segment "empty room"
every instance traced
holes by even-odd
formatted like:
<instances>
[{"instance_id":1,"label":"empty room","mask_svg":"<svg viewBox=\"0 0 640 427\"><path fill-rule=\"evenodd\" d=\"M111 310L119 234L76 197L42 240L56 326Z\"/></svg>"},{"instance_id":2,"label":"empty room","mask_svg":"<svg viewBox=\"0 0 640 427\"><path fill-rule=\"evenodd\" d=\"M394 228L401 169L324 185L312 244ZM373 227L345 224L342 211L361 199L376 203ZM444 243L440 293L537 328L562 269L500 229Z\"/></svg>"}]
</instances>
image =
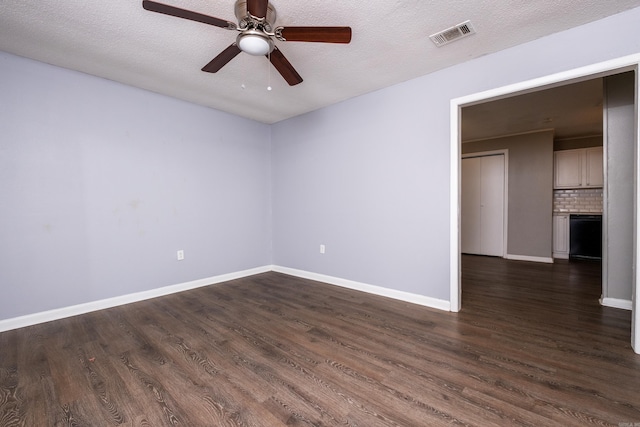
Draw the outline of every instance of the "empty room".
<instances>
[{"instance_id":1,"label":"empty room","mask_svg":"<svg viewBox=\"0 0 640 427\"><path fill-rule=\"evenodd\" d=\"M605 426L640 426L640 317L638 313L638 87L640 0L511 2L325 1L119 0L104 2L25 0L0 3L0 426ZM599 229L592 236L599 252L573 253L578 226L596 218ZM476 201L479 213L467 214Z\"/></svg>"}]
</instances>

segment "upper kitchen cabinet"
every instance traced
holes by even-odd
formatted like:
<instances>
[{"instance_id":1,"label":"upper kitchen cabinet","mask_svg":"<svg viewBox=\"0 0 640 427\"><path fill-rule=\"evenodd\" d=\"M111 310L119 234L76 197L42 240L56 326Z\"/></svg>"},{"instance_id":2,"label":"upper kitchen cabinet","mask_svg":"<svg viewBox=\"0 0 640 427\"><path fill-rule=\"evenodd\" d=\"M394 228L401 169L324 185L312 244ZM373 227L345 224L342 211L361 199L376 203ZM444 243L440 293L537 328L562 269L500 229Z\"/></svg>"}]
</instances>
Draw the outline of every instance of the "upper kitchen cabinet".
<instances>
[{"instance_id":1,"label":"upper kitchen cabinet","mask_svg":"<svg viewBox=\"0 0 640 427\"><path fill-rule=\"evenodd\" d=\"M592 148L558 151L554 152L554 188L597 188L603 186L603 147L593 147Z\"/></svg>"}]
</instances>

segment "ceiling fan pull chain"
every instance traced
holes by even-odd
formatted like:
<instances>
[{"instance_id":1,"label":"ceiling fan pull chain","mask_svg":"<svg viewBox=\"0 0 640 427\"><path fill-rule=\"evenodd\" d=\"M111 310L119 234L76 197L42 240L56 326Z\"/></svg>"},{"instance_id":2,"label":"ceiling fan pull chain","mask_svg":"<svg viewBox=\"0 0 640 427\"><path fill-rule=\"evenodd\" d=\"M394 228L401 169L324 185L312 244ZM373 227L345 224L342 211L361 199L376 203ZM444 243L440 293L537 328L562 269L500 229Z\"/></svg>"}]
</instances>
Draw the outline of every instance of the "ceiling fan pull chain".
<instances>
[{"instance_id":1,"label":"ceiling fan pull chain","mask_svg":"<svg viewBox=\"0 0 640 427\"><path fill-rule=\"evenodd\" d=\"M248 68L246 65L243 65L241 68L241 77L242 75L241 81L242 81L241 85L241 89L245 90L247 88L246 87ZM247 60L243 58L243 59L240 60L244 62L242 63L246 64Z\"/></svg>"},{"instance_id":2,"label":"ceiling fan pull chain","mask_svg":"<svg viewBox=\"0 0 640 427\"><path fill-rule=\"evenodd\" d=\"M267 68L268 74L268 82L267 91L271 91L272 90L271 83L271 78L270 80L271 72L271 51L269 51L268 56Z\"/></svg>"}]
</instances>

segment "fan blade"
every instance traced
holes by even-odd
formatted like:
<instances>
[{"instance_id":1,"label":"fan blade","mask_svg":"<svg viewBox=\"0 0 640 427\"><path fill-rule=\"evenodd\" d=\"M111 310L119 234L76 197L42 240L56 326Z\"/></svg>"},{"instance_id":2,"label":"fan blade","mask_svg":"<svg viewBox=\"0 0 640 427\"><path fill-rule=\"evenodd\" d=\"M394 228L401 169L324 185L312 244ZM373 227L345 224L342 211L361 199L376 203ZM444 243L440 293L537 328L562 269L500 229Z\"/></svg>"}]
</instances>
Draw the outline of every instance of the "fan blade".
<instances>
[{"instance_id":1,"label":"fan blade","mask_svg":"<svg viewBox=\"0 0 640 427\"><path fill-rule=\"evenodd\" d=\"M149 0L143 0L142 4L144 9L147 10L164 14L190 20L228 29L236 29L237 25L234 23L217 18L205 15L187 10L178 8Z\"/></svg>"},{"instance_id":2,"label":"fan blade","mask_svg":"<svg viewBox=\"0 0 640 427\"><path fill-rule=\"evenodd\" d=\"M257 18L265 18L267 13L268 4L268 0L247 0L247 11L252 15Z\"/></svg>"},{"instance_id":3,"label":"fan blade","mask_svg":"<svg viewBox=\"0 0 640 427\"><path fill-rule=\"evenodd\" d=\"M274 47L273 51L267 55L270 59L270 61L277 70L287 82L291 86L297 85L303 81L302 77L296 71L291 64L277 47Z\"/></svg>"},{"instance_id":4,"label":"fan blade","mask_svg":"<svg viewBox=\"0 0 640 427\"><path fill-rule=\"evenodd\" d=\"M221 69L225 65L238 55L241 51L237 44L233 43L206 65L202 69L202 71L213 73L215 73Z\"/></svg>"},{"instance_id":5,"label":"fan blade","mask_svg":"<svg viewBox=\"0 0 640 427\"><path fill-rule=\"evenodd\" d=\"M276 29L276 34L284 41L320 42L327 43L350 43L352 35L352 31L350 27L280 27Z\"/></svg>"}]
</instances>

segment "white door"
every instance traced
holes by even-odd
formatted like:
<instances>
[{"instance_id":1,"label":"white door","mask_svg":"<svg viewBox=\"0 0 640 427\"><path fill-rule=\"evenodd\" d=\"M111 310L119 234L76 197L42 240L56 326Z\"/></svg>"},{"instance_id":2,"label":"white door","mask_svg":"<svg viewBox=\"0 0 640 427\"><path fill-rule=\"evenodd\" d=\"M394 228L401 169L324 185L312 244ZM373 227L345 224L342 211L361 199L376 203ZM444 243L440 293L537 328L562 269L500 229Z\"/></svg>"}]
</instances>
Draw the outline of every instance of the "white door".
<instances>
[{"instance_id":1,"label":"white door","mask_svg":"<svg viewBox=\"0 0 640 427\"><path fill-rule=\"evenodd\" d=\"M481 209L481 182L479 178L482 173L482 157L462 158L462 166L461 185L462 189L461 202L461 253L476 254L481 253L481 220L482 216Z\"/></svg>"},{"instance_id":2,"label":"white door","mask_svg":"<svg viewBox=\"0 0 640 427\"><path fill-rule=\"evenodd\" d=\"M498 256L504 256L504 207L505 173L504 154L487 156L466 158L462 159L461 242L461 252L471 254Z\"/></svg>"}]
</instances>

